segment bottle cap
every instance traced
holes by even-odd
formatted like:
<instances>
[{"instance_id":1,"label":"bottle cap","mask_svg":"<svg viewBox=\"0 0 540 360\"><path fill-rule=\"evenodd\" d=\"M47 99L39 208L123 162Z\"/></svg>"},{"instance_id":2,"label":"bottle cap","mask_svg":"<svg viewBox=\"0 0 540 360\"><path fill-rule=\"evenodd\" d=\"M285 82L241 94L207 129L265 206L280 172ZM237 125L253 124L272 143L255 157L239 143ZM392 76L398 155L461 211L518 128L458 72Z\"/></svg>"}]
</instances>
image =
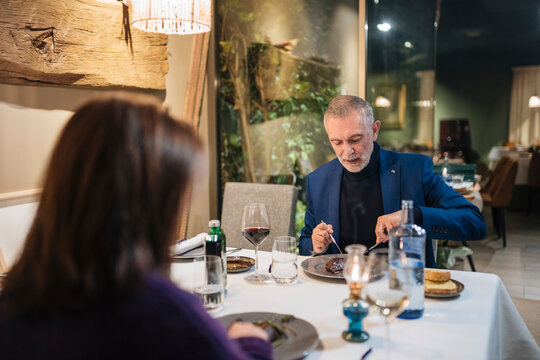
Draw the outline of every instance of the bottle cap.
<instances>
[{"instance_id":1,"label":"bottle cap","mask_svg":"<svg viewBox=\"0 0 540 360\"><path fill-rule=\"evenodd\" d=\"M210 220L209 223L209 227L220 227L220 220Z\"/></svg>"}]
</instances>

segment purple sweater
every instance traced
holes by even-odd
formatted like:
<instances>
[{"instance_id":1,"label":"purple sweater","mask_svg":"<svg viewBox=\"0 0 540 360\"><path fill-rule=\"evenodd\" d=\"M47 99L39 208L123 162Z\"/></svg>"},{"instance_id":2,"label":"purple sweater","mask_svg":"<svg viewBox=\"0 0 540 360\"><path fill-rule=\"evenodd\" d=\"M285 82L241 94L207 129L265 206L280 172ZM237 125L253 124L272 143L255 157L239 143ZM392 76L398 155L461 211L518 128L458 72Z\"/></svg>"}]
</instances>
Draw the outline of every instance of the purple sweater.
<instances>
[{"instance_id":1,"label":"purple sweater","mask_svg":"<svg viewBox=\"0 0 540 360\"><path fill-rule=\"evenodd\" d=\"M0 359L179 359L272 359L272 346L266 341L252 337L233 340L227 338L226 331L218 322L210 317L202 306L199 299L175 286L172 282L156 275L150 275L146 286L120 302L104 310L87 312L64 319L22 321L10 319L0 310Z\"/></svg>"}]
</instances>

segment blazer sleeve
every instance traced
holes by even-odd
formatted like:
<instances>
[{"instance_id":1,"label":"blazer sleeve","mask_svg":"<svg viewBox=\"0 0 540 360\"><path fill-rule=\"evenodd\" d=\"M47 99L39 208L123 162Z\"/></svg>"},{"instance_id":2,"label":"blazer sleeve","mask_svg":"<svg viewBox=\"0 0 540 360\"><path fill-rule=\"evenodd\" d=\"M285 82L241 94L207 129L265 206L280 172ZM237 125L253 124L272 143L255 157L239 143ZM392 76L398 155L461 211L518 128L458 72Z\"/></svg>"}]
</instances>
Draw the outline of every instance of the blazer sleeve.
<instances>
[{"instance_id":1,"label":"blazer sleeve","mask_svg":"<svg viewBox=\"0 0 540 360\"><path fill-rule=\"evenodd\" d=\"M312 232L316 225L312 199L312 190L310 185L310 181L312 177L308 175L306 179L306 195L307 203L304 223L305 223L304 227L302 228L298 246L300 255L310 256L313 250L313 246L311 236L312 236Z\"/></svg>"},{"instance_id":2,"label":"blazer sleeve","mask_svg":"<svg viewBox=\"0 0 540 360\"><path fill-rule=\"evenodd\" d=\"M419 207L422 213L423 219L422 227L426 230L427 237L432 239L466 241L473 240L478 240L484 238L486 233L486 226L484 218L479 209L452 188L442 181L441 177L437 174L433 172L433 164L429 158L425 158L422 165L421 173L422 184L426 205Z\"/></svg>"}]
</instances>

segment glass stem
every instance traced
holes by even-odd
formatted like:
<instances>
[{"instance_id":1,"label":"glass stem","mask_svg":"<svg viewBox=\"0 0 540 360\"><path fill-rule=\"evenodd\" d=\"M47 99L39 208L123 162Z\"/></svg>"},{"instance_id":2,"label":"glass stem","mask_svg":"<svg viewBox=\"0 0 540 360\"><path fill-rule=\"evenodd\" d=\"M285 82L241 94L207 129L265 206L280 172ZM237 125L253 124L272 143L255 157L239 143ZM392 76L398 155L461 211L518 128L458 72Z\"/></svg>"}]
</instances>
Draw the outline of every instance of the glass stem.
<instances>
[{"instance_id":1,"label":"glass stem","mask_svg":"<svg viewBox=\"0 0 540 360\"><path fill-rule=\"evenodd\" d=\"M390 359L390 332L389 323L388 319L385 319L385 336L384 345L387 359Z\"/></svg>"},{"instance_id":2,"label":"glass stem","mask_svg":"<svg viewBox=\"0 0 540 360\"><path fill-rule=\"evenodd\" d=\"M259 245L255 246L255 274L259 274L258 261L258 246Z\"/></svg>"}]
</instances>

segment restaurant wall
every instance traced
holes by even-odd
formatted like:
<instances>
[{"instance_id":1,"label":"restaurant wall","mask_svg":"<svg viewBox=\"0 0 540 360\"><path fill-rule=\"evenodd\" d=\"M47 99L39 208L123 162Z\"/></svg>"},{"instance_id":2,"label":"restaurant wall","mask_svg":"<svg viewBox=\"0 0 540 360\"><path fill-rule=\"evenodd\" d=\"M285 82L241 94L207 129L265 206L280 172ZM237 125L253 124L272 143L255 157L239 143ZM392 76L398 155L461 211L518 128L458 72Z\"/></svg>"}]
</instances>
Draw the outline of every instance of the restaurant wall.
<instances>
[{"instance_id":1,"label":"restaurant wall","mask_svg":"<svg viewBox=\"0 0 540 360\"><path fill-rule=\"evenodd\" d=\"M462 69L455 71L437 71L435 95L436 99L435 116L435 144L437 148L439 141L439 127L441 119L465 118L469 120L471 131L471 143L473 151L477 153L480 161L488 163L487 157L490 150L493 146L502 144L508 137L508 128L512 74L510 69L477 69Z\"/></svg>"},{"instance_id":2,"label":"restaurant wall","mask_svg":"<svg viewBox=\"0 0 540 360\"><path fill-rule=\"evenodd\" d=\"M0 84L0 177L1 193L25 190L39 185L42 174L52 148L60 131L75 108L83 102L95 96L113 92L109 90L95 90L65 87L47 87ZM20 251L37 206L36 197L29 196L24 198L0 200L0 246L8 264L12 264ZM182 114L193 36L170 36L168 45L169 61L169 72L166 78L166 92L149 92L161 98L174 116L178 117ZM206 230L209 214L209 203L208 178L205 178L192 204L188 227L189 235ZM208 131L206 111L203 111L199 131L204 142L208 144Z\"/></svg>"}]
</instances>

